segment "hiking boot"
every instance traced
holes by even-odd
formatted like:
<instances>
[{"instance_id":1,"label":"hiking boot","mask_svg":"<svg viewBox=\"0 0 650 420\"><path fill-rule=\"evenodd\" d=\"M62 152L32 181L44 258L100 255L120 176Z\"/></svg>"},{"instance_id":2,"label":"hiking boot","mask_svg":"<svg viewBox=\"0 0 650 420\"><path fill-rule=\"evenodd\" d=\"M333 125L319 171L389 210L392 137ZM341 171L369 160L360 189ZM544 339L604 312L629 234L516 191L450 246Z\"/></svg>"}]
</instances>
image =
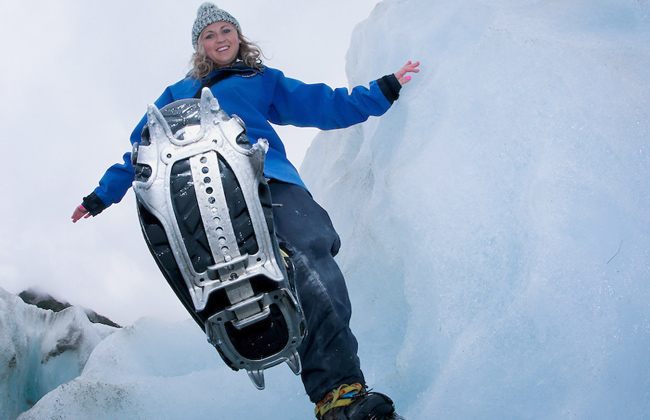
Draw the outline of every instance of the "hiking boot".
<instances>
[{"instance_id":1,"label":"hiking boot","mask_svg":"<svg viewBox=\"0 0 650 420\"><path fill-rule=\"evenodd\" d=\"M385 395L375 392L371 392L367 390L359 384L343 385L330 393L324 400L317 404L316 409L316 418L320 420L397 420L404 419L395 413L394 405L391 399Z\"/></svg>"}]
</instances>

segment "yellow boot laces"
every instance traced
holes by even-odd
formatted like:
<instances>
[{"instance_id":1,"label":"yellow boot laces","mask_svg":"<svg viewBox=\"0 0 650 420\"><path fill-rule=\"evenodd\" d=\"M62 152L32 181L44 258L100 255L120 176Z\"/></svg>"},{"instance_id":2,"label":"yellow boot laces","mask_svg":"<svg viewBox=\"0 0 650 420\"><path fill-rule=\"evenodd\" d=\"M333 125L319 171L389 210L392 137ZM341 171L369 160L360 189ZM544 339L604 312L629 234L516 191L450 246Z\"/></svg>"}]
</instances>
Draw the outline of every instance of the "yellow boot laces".
<instances>
[{"instance_id":1,"label":"yellow boot laces","mask_svg":"<svg viewBox=\"0 0 650 420\"><path fill-rule=\"evenodd\" d=\"M285 269L289 269L289 263L290 257L287 252L284 251L284 249L280 248L280 251L283 258L284 266L285 264Z\"/></svg>"},{"instance_id":2,"label":"yellow boot laces","mask_svg":"<svg viewBox=\"0 0 650 420\"><path fill-rule=\"evenodd\" d=\"M326 412L336 407L341 407L350 405L353 401L351 397L361 392L363 388L361 384L356 383L351 385L344 384L331 392L320 402L316 405L315 412L316 418L320 420Z\"/></svg>"}]
</instances>

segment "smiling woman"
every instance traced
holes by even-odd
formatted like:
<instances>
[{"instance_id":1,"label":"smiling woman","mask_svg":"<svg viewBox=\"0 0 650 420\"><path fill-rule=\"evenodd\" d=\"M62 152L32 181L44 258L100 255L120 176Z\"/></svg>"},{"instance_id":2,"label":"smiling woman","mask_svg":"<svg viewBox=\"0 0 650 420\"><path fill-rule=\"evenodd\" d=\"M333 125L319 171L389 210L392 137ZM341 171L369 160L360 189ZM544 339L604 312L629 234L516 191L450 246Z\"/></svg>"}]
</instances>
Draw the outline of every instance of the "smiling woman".
<instances>
[{"instance_id":1,"label":"smiling woman","mask_svg":"<svg viewBox=\"0 0 650 420\"><path fill-rule=\"evenodd\" d=\"M239 60L250 68L261 69L263 66L260 58L262 54L260 48L245 37L237 30L235 25L228 22L216 22L207 26L199 36L191 62L192 68L190 76L198 80L203 80L213 71L230 66Z\"/></svg>"},{"instance_id":2,"label":"smiling woman","mask_svg":"<svg viewBox=\"0 0 650 420\"><path fill-rule=\"evenodd\" d=\"M296 291L303 308L308 332L298 350L302 364L302 380L311 401L317 404L316 417L325 420L387 420L397 418L392 401L385 395L368 391L357 354L357 341L350 328L351 306L344 278L334 258L341 243L326 211L313 200L296 169L287 158L285 146L271 124L314 127L324 130L343 128L364 122L371 116L382 116L398 98L401 87L412 79L407 73L418 73L419 62L409 62L398 71L370 82L369 87L357 86L350 91L346 88L333 89L323 84L308 84L286 77L281 71L262 65L260 49L243 38L240 24L233 16L210 2L200 5L192 30L192 43L195 49L192 71L182 80L166 89L154 103L159 109L178 101L196 97L208 88L228 115L236 114L247 125L247 136L252 144L262 141L269 144L264 163L264 178L268 179L269 199L268 207L272 212L273 236L287 255L286 265L291 268ZM72 218L74 222L90 214L96 216L109 206L120 201L137 176L129 153L125 153L123 164L117 164L109 168L97 187L74 212ZM131 135L131 143L150 143L142 131L148 126L145 115ZM196 315L210 305L193 307L191 301L185 300L187 310ZM197 235L182 240L204 244L202 230L198 228ZM210 183L212 179L197 175L197 181L187 181L188 190L201 181ZM186 284L170 282L175 291L187 294ZM203 210L197 217L183 218L207 225ZM150 176L138 165L138 179ZM201 201L185 206L190 210L202 206ZM219 277L219 281L229 287L233 287L228 279ZM223 219L235 218L234 209ZM179 181L172 184L178 190ZM216 260L222 256L212 253ZM237 228L247 224L238 222Z\"/></svg>"},{"instance_id":3,"label":"smiling woman","mask_svg":"<svg viewBox=\"0 0 650 420\"><path fill-rule=\"evenodd\" d=\"M200 43L208 58L216 64L218 68L222 68L230 66L237 58L239 51L239 37L235 26L227 22L215 22L205 28L200 37Z\"/></svg>"}]
</instances>

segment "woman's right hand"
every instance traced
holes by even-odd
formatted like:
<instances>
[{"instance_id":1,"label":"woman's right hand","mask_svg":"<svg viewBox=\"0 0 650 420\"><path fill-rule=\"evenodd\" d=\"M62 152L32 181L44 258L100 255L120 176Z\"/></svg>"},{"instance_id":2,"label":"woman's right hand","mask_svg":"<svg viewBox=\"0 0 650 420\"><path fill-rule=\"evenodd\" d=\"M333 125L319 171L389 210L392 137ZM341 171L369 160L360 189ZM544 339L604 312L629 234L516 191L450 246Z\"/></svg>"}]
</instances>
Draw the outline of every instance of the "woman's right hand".
<instances>
[{"instance_id":1,"label":"woman's right hand","mask_svg":"<svg viewBox=\"0 0 650 420\"><path fill-rule=\"evenodd\" d=\"M91 214L81 205L79 205L75 210L72 215L72 222L75 223L82 218L87 218L91 216Z\"/></svg>"}]
</instances>

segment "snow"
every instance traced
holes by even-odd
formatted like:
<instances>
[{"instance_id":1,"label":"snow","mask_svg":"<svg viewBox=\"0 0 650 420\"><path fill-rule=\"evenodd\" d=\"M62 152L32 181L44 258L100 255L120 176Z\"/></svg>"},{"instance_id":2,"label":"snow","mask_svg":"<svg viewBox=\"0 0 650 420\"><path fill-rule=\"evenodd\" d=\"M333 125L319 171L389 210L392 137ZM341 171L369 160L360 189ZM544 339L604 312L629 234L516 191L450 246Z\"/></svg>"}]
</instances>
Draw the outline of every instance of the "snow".
<instances>
[{"instance_id":1,"label":"snow","mask_svg":"<svg viewBox=\"0 0 650 420\"><path fill-rule=\"evenodd\" d=\"M648 142L650 135L650 5L649 1L561 0L385 0L356 28L348 54L347 73L352 86L394 71L409 59L422 61L421 72L404 88L394 107L384 116L349 129L318 134L300 169L315 198L327 208L344 242L339 261L347 277L354 310L352 326L359 339L362 365L370 386L391 396L406 419L650 419L650 199ZM244 373L229 371L192 321L173 323L144 318L129 327L118 330L96 345L80 376L48 393L19 419L151 419L207 419L312 418L312 408L299 382L284 365L267 371L267 390L257 392ZM0 315L15 320L15 327L1 329L3 346L9 334L37 323L36 316L11 315L15 304ZM58 375L69 372L62 365L49 372Z\"/></svg>"}]
</instances>

